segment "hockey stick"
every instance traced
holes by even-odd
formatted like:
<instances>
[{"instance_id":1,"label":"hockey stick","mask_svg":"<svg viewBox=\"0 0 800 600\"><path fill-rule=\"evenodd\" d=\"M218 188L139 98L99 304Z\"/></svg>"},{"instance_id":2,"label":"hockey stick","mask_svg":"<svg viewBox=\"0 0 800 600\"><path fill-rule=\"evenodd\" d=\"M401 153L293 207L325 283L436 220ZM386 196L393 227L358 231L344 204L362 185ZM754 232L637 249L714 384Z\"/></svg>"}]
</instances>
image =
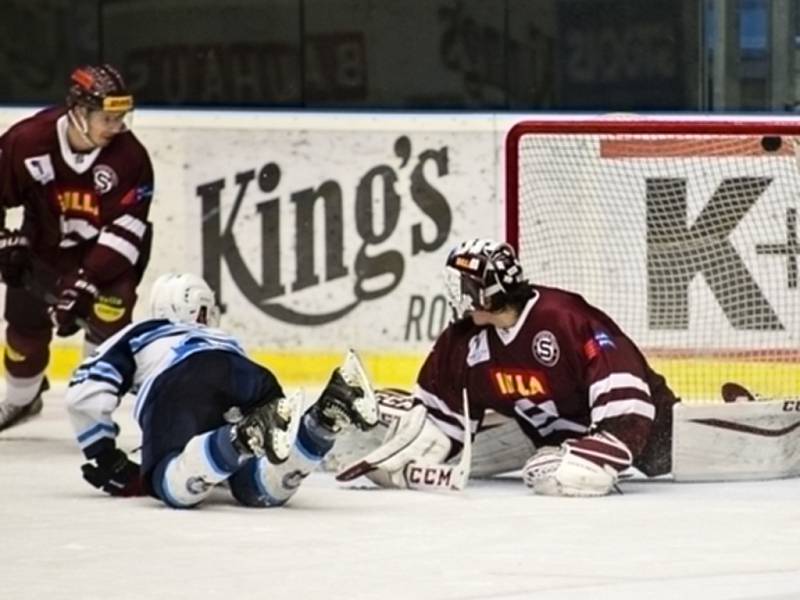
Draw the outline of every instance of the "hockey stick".
<instances>
[{"instance_id":1,"label":"hockey stick","mask_svg":"<svg viewBox=\"0 0 800 600\"><path fill-rule=\"evenodd\" d=\"M800 395L790 396L764 396L760 394L752 392L740 384L733 382L727 382L721 386L721 395L725 403L750 402L777 401L793 401L800 400Z\"/></svg>"},{"instance_id":2,"label":"hockey stick","mask_svg":"<svg viewBox=\"0 0 800 600\"><path fill-rule=\"evenodd\" d=\"M35 277L34 272L38 271L52 274L52 270L44 263L41 260L33 259L34 270L27 271L23 277L23 287L30 295L43 302L49 307L52 308L56 306L58 302L58 298L52 290L37 278ZM88 321L80 317L76 317L75 321L78 326L89 334L93 334L93 329Z\"/></svg>"}]
</instances>

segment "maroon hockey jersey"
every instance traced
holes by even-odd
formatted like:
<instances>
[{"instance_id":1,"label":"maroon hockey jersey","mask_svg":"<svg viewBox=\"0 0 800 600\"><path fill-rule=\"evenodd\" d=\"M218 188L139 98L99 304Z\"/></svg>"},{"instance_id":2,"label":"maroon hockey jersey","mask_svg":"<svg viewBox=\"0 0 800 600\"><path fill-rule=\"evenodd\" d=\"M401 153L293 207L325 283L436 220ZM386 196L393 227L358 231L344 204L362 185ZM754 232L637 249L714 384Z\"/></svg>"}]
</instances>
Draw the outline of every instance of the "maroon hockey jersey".
<instances>
[{"instance_id":1,"label":"maroon hockey jersey","mask_svg":"<svg viewBox=\"0 0 800 600\"><path fill-rule=\"evenodd\" d=\"M106 147L87 153L74 153L67 141L67 117L65 108L50 108L14 125L0 137L0 207L4 209L20 206L24 207L22 231L30 238L35 254L51 265L62 252L79 253L82 266L97 285L112 280L138 262L149 236L148 214L153 191L153 173L148 153L131 131L120 133Z\"/></svg>"},{"instance_id":2,"label":"maroon hockey jersey","mask_svg":"<svg viewBox=\"0 0 800 600\"><path fill-rule=\"evenodd\" d=\"M667 387L663 378L652 370L637 347L606 314L589 304L579 295L553 288L535 286L535 293L512 328L478 327L469 318L452 324L442 333L420 371L414 396L428 408L429 417L454 443L454 452L461 448L464 437L462 398L464 388L468 393L471 434L475 433L486 409L514 418L536 446L555 445L593 433L610 433L627 447L635 463L649 442L658 413L669 413L676 399ZM664 420L658 419L660 428Z\"/></svg>"}]
</instances>

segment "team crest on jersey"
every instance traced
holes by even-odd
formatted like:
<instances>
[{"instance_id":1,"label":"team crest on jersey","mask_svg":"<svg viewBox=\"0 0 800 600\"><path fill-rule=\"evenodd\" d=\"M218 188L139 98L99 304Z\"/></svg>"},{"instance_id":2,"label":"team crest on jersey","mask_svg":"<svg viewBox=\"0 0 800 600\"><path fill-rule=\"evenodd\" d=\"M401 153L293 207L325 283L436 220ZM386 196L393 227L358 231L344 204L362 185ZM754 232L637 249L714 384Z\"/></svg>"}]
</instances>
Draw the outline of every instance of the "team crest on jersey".
<instances>
[{"instance_id":1,"label":"team crest on jersey","mask_svg":"<svg viewBox=\"0 0 800 600\"><path fill-rule=\"evenodd\" d=\"M552 367L558 362L560 355L560 349L556 338L554 334L547 330L541 330L534 336L532 344L532 351L535 358L539 363L547 367Z\"/></svg>"},{"instance_id":2,"label":"team crest on jersey","mask_svg":"<svg viewBox=\"0 0 800 600\"><path fill-rule=\"evenodd\" d=\"M118 177L115 171L110 166L103 164L94 166L93 170L94 184L96 192L100 195L110 192L118 183Z\"/></svg>"}]
</instances>

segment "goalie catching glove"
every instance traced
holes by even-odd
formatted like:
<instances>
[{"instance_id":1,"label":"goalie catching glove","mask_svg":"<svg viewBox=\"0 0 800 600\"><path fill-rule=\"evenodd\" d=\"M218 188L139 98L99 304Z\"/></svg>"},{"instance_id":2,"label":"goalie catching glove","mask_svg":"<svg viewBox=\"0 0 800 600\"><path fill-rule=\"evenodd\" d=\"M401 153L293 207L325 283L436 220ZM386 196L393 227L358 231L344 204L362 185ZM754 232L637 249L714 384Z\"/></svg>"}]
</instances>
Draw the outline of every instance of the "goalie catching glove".
<instances>
[{"instance_id":1,"label":"goalie catching glove","mask_svg":"<svg viewBox=\"0 0 800 600\"><path fill-rule=\"evenodd\" d=\"M632 456L627 446L614 436L605 432L591 435L574 440L569 440L557 447L547 446L541 448L527 461L522 471L524 483L537 494L552 496L599 496L606 495L616 489L619 472L630 466L632 461Z\"/></svg>"},{"instance_id":2,"label":"goalie catching glove","mask_svg":"<svg viewBox=\"0 0 800 600\"><path fill-rule=\"evenodd\" d=\"M451 450L451 443L448 437L427 418L427 410L423 405L417 405L401 418L392 423L384 440L384 444L361 459L345 467L336 477L338 481L348 481L363 475L381 487L396 488L405 488L414 487L408 476L408 466L418 463L437 465L443 463Z\"/></svg>"}]
</instances>

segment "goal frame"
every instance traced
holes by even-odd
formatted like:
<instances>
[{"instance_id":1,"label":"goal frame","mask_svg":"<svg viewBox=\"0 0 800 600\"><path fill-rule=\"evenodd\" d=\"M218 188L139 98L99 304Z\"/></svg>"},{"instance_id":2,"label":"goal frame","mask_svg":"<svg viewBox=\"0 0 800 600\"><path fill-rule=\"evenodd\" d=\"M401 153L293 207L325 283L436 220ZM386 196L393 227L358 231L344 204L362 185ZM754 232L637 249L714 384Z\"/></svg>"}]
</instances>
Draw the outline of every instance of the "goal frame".
<instances>
[{"instance_id":1,"label":"goal frame","mask_svg":"<svg viewBox=\"0 0 800 600\"><path fill-rule=\"evenodd\" d=\"M530 136L541 135L546 139L586 136L631 144L669 141L672 135L677 141L683 136L709 139L711 149L708 154L698 150L697 156L714 158L770 156L773 152L795 160L796 173L800 176L800 116L735 116L697 115L678 116L598 115L548 115L520 120L510 126L505 138L504 158L505 188L505 240L519 252L525 253L523 217L526 209L522 202L537 202L523 187L526 177L522 169L534 169L535 177L540 177L535 163L526 164L526 157L521 154ZM762 397L796 397L796 385L787 393L787 383L796 382L800 371L800 351L779 344L774 347L759 343L751 347L732 345L690 347L680 343L666 342L664 346L645 340L638 341L649 360L660 361L660 372L684 390L684 400L713 401L719 396L709 389L712 383L724 374L732 374L726 381L753 382L752 389ZM684 158L688 155L669 149L668 142L662 156L655 148L653 154L642 154L640 158ZM751 137L744 150L731 151L726 149L728 141ZM791 145L781 144L772 149L763 139L778 136L791 139ZM582 173L580 164L575 163L572 173ZM709 378L704 374L714 368L715 375ZM626 155L611 158L637 158ZM520 255L523 265L527 257Z\"/></svg>"}]
</instances>

